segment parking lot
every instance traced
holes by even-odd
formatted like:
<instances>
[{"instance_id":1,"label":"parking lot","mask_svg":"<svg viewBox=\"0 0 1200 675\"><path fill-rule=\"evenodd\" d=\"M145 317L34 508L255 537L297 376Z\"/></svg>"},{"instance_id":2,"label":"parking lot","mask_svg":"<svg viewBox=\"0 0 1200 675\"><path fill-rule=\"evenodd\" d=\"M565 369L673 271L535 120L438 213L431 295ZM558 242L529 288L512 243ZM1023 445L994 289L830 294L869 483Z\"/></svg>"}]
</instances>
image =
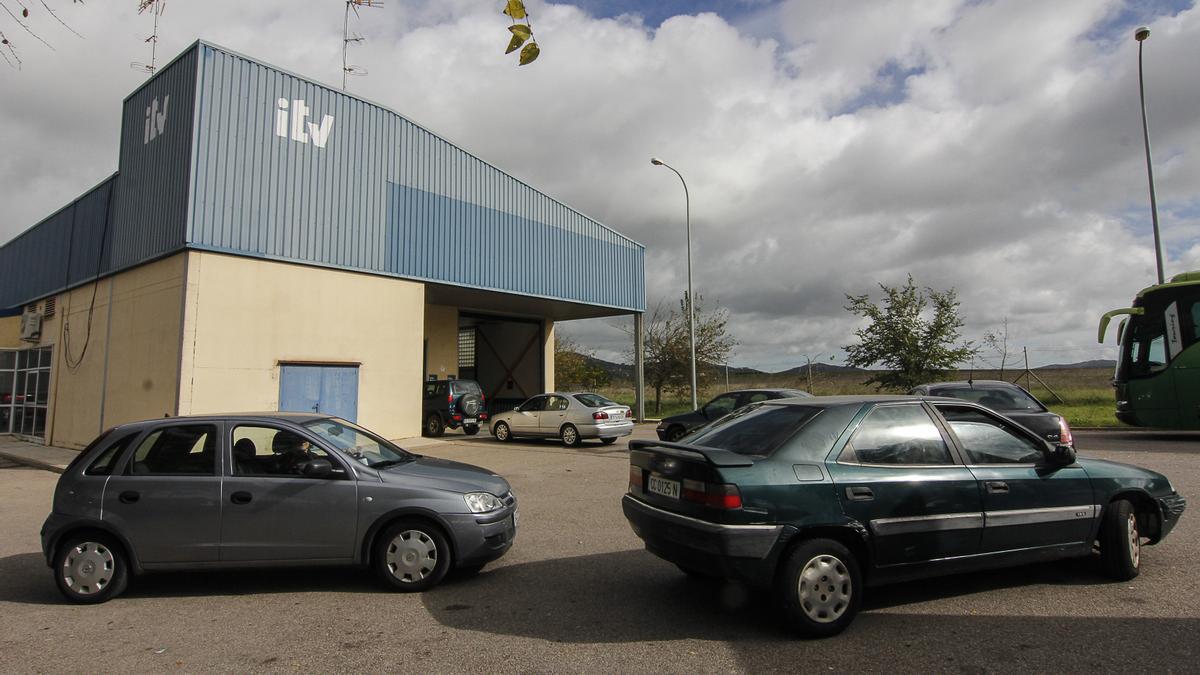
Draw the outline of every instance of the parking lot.
<instances>
[{"instance_id":1,"label":"parking lot","mask_svg":"<svg viewBox=\"0 0 1200 675\"><path fill-rule=\"evenodd\" d=\"M0 538L0 669L18 671L219 670L402 671L406 672L525 671L985 671L1193 670L1200 630L1200 584L1195 573L1200 529L1195 513L1188 513L1163 545L1144 549L1142 575L1128 584L1106 581L1093 560L1069 561L913 583L871 591L860 616L844 635L824 641L798 641L782 628L768 598L731 586L699 584L644 551L621 515L619 500L628 476L625 443L566 449L551 441L499 444L485 434L472 438L453 434L413 449L419 452L486 466L508 478L521 501L521 528L511 553L476 576L453 578L422 596L384 592L366 573L352 570L298 570L160 574L136 579L124 596L101 606L70 606L60 598L39 551L38 530L48 510L57 474L0 464L0 494L4 494ZM1078 432L1080 454L1136 463L1165 473L1184 496L1200 495L1200 436ZM637 436L653 435L652 427L642 427Z\"/></svg>"}]
</instances>

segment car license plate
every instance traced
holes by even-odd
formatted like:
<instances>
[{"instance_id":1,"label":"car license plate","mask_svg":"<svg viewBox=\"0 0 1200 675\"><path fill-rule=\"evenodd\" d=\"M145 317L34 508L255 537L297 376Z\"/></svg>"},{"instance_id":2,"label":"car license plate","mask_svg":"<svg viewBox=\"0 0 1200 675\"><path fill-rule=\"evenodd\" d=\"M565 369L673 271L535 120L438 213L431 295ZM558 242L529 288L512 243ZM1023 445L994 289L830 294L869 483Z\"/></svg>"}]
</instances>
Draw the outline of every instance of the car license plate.
<instances>
[{"instance_id":1,"label":"car license plate","mask_svg":"<svg viewBox=\"0 0 1200 675\"><path fill-rule=\"evenodd\" d=\"M626 417L623 411L618 411L610 413L610 419L615 421L618 420L622 420Z\"/></svg>"},{"instance_id":2,"label":"car license plate","mask_svg":"<svg viewBox=\"0 0 1200 675\"><path fill-rule=\"evenodd\" d=\"M467 418L463 420L464 425L465 424L476 424L478 419L474 418Z\"/></svg>"},{"instance_id":3,"label":"car license plate","mask_svg":"<svg viewBox=\"0 0 1200 675\"><path fill-rule=\"evenodd\" d=\"M651 492L676 499L680 498L680 482L666 479L651 474L648 481L648 490Z\"/></svg>"}]
</instances>

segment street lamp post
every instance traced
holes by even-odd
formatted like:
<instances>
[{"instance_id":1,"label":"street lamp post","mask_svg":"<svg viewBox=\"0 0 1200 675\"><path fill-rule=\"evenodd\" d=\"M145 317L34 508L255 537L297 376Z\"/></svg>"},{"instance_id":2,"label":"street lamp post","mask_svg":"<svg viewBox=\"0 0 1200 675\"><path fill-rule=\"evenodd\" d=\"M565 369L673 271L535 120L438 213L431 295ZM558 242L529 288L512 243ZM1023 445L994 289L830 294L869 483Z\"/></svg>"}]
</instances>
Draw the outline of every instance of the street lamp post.
<instances>
[{"instance_id":1,"label":"street lamp post","mask_svg":"<svg viewBox=\"0 0 1200 675\"><path fill-rule=\"evenodd\" d=\"M1150 31L1148 27L1142 26L1135 29L1135 38L1138 42L1138 65L1139 85L1144 141L1150 196L1158 283L1162 284L1164 280L1163 262L1154 183L1151 158L1151 152L1149 140L1142 67L1142 49L1144 41L1149 37Z\"/></svg>"},{"instance_id":2,"label":"street lamp post","mask_svg":"<svg viewBox=\"0 0 1200 675\"><path fill-rule=\"evenodd\" d=\"M691 403L693 411L698 408L697 393L697 384L695 342L694 309L694 297L692 287L692 263L690 221L690 198L685 180L677 170L657 158L651 158L651 164L657 166L664 166L676 174L680 179L685 191L685 218L687 234L687 275L688 279L687 300L689 328L691 374Z\"/></svg>"}]
</instances>

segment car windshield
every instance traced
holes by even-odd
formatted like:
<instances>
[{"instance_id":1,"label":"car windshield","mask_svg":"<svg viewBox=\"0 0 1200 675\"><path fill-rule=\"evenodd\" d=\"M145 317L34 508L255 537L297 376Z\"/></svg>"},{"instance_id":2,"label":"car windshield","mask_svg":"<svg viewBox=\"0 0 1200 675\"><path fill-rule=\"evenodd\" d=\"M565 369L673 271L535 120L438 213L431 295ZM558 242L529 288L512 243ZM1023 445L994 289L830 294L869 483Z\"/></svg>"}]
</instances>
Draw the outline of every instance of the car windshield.
<instances>
[{"instance_id":1,"label":"car windshield","mask_svg":"<svg viewBox=\"0 0 1200 675\"><path fill-rule=\"evenodd\" d=\"M738 409L703 428L687 439L687 444L727 450L738 454L764 456L770 455L820 412L820 408L807 406L755 404Z\"/></svg>"},{"instance_id":2,"label":"car windshield","mask_svg":"<svg viewBox=\"0 0 1200 675\"><path fill-rule=\"evenodd\" d=\"M930 394L936 396L945 396L973 402L996 411L1021 411L1042 412L1046 409L1036 400L1019 388L977 388L965 387L953 387L931 388Z\"/></svg>"},{"instance_id":3,"label":"car windshield","mask_svg":"<svg viewBox=\"0 0 1200 675\"><path fill-rule=\"evenodd\" d=\"M356 460L372 468L383 468L414 459L419 456L408 452L370 432L344 420L336 418L328 418L305 423L304 427L318 436L329 444Z\"/></svg>"},{"instance_id":4,"label":"car windshield","mask_svg":"<svg viewBox=\"0 0 1200 675\"><path fill-rule=\"evenodd\" d=\"M474 394L477 395L483 394L479 384L472 380L456 380L451 383L451 390L454 395Z\"/></svg>"},{"instance_id":5,"label":"car windshield","mask_svg":"<svg viewBox=\"0 0 1200 675\"><path fill-rule=\"evenodd\" d=\"M603 396L591 393L574 394L574 398L587 407L594 408L619 405L619 404Z\"/></svg>"}]
</instances>

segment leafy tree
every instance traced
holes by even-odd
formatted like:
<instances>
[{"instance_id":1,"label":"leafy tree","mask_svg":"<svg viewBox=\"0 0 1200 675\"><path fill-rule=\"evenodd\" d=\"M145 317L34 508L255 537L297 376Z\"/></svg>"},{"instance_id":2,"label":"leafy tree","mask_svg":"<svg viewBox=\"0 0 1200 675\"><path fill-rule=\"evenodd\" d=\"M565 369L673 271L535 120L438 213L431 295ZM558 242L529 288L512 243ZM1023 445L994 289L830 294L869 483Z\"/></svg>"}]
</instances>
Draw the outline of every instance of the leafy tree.
<instances>
[{"instance_id":1,"label":"leafy tree","mask_svg":"<svg viewBox=\"0 0 1200 675\"><path fill-rule=\"evenodd\" d=\"M555 385L557 389L586 389L593 390L608 385L611 381L611 374L596 363L594 351L582 346L567 336L560 334L555 335Z\"/></svg>"},{"instance_id":2,"label":"leafy tree","mask_svg":"<svg viewBox=\"0 0 1200 675\"><path fill-rule=\"evenodd\" d=\"M877 389L907 390L920 384L942 378L947 372L978 353L970 341L958 343L963 322L958 315L959 302L955 290L937 291L929 287L918 289L910 274L905 285L897 288L879 284L884 293L883 306L875 304L866 293L859 296L847 295L849 303L846 309L856 315L870 320L871 324L855 332L860 343L845 347L848 366L867 367L882 364L889 369L872 376L864 383L876 385Z\"/></svg>"},{"instance_id":3,"label":"leafy tree","mask_svg":"<svg viewBox=\"0 0 1200 675\"><path fill-rule=\"evenodd\" d=\"M654 390L654 412L660 413L663 389L678 393L687 393L690 389L690 349L688 325L688 301L686 295L679 301L679 311L665 309L660 301L644 319L644 371L646 384ZM725 309L704 310L702 296L697 296L695 310L696 355L698 380L712 378L714 370L704 365L724 363L737 341L728 332L728 313Z\"/></svg>"}]
</instances>

